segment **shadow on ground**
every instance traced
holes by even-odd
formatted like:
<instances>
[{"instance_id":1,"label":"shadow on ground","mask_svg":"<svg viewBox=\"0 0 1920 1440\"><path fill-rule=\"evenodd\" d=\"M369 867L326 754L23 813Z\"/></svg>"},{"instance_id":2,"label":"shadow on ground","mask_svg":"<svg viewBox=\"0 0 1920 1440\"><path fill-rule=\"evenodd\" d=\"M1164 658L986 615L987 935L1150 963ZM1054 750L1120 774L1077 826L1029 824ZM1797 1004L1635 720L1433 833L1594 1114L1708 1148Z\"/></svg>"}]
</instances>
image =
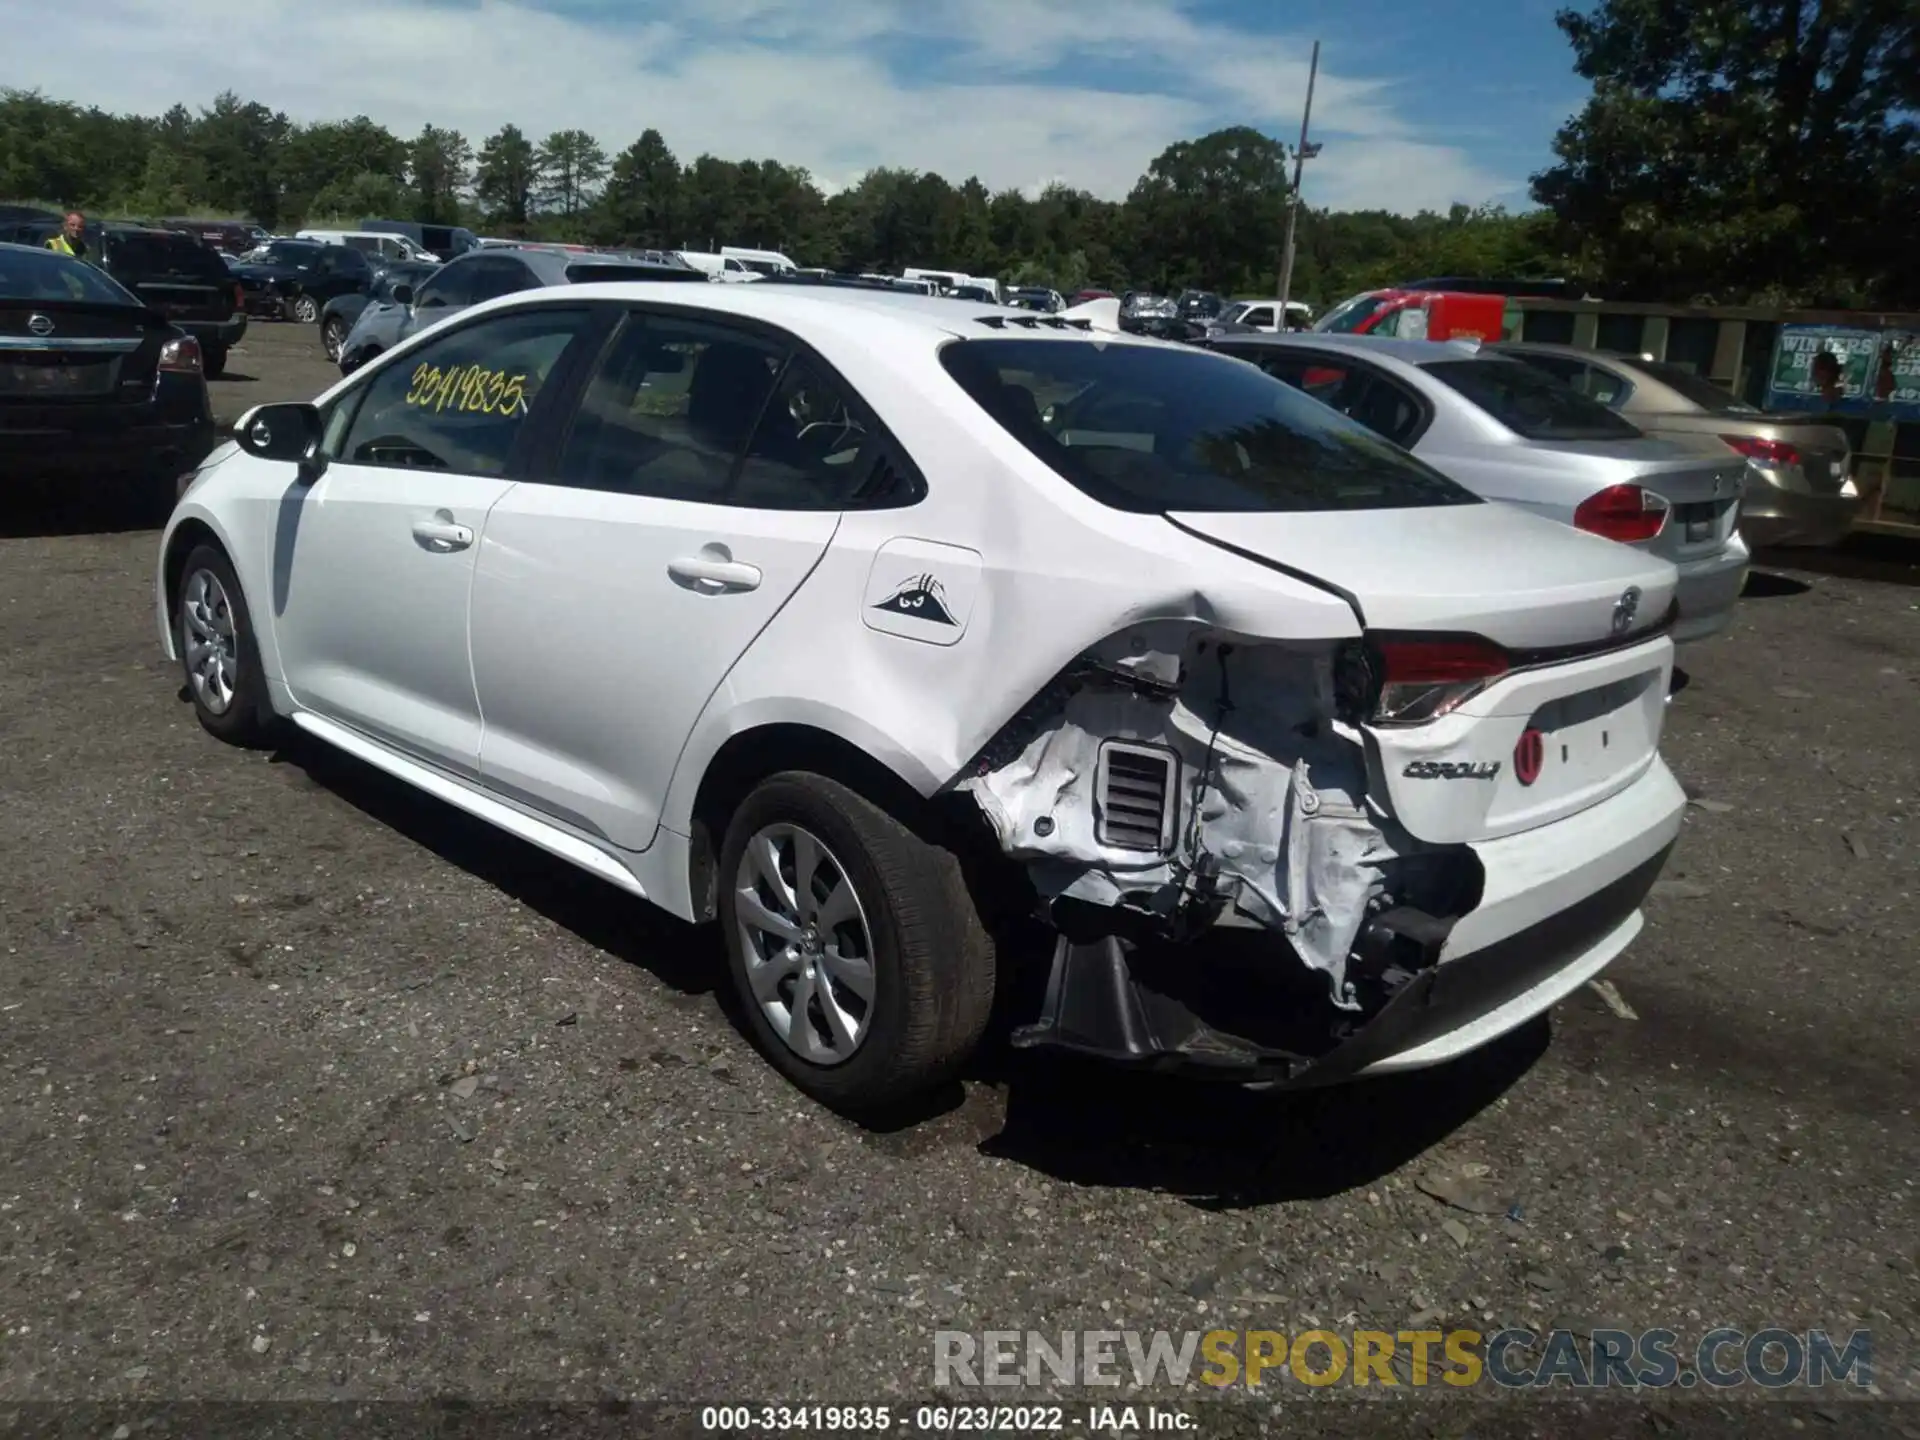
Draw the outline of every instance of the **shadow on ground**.
<instances>
[{"instance_id":1,"label":"shadow on ground","mask_svg":"<svg viewBox=\"0 0 1920 1440\"><path fill-rule=\"evenodd\" d=\"M156 481L136 487L120 482L108 484L16 487L0 503L0 539L107 534L154 530L163 528L174 501L172 481Z\"/></svg>"},{"instance_id":2,"label":"shadow on ground","mask_svg":"<svg viewBox=\"0 0 1920 1440\"><path fill-rule=\"evenodd\" d=\"M1920 587L1920 536L1911 537L1856 532L1839 545L1827 548L1794 548L1757 551L1754 557L1755 564L1776 567L1783 570ZM1746 594L1755 595L1751 575Z\"/></svg>"},{"instance_id":3,"label":"shadow on ground","mask_svg":"<svg viewBox=\"0 0 1920 1440\"><path fill-rule=\"evenodd\" d=\"M1750 570L1741 593L1741 599L1785 598L1805 594L1813 587L1809 582L1776 572L1763 570Z\"/></svg>"},{"instance_id":4,"label":"shadow on ground","mask_svg":"<svg viewBox=\"0 0 1920 1440\"><path fill-rule=\"evenodd\" d=\"M713 993L725 971L718 935L712 927L695 927L457 809L428 797L378 770L294 732L272 756L274 763L290 764L377 823L402 834L616 958L644 968L685 997Z\"/></svg>"}]
</instances>

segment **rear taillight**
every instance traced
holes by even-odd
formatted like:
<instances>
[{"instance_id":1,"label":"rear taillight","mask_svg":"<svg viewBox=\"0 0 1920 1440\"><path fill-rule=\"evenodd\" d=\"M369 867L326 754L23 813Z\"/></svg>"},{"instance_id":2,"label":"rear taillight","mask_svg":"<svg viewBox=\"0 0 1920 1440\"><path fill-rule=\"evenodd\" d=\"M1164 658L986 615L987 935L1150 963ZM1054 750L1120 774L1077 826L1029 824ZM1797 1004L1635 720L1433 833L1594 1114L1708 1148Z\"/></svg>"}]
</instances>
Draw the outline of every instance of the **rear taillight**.
<instances>
[{"instance_id":1,"label":"rear taillight","mask_svg":"<svg viewBox=\"0 0 1920 1440\"><path fill-rule=\"evenodd\" d=\"M1796 446L1787 442L1757 437L1730 435L1721 435L1723 442L1752 462L1769 467L1800 466L1803 456Z\"/></svg>"},{"instance_id":2,"label":"rear taillight","mask_svg":"<svg viewBox=\"0 0 1920 1440\"><path fill-rule=\"evenodd\" d=\"M163 373L202 375L203 371L202 353L198 342L190 336L182 336L165 342L161 350L158 369Z\"/></svg>"},{"instance_id":3,"label":"rear taillight","mask_svg":"<svg viewBox=\"0 0 1920 1440\"><path fill-rule=\"evenodd\" d=\"M237 282L233 286L233 305L236 311L244 310L246 305L245 290L243 285Z\"/></svg>"},{"instance_id":4,"label":"rear taillight","mask_svg":"<svg viewBox=\"0 0 1920 1440\"><path fill-rule=\"evenodd\" d=\"M1377 690L1372 717L1375 724L1416 724L1444 716L1510 671L1510 661L1506 652L1492 642L1474 637L1424 639L1403 637L1377 640L1372 647L1377 658Z\"/></svg>"},{"instance_id":5,"label":"rear taillight","mask_svg":"<svg viewBox=\"0 0 1920 1440\"><path fill-rule=\"evenodd\" d=\"M1634 484L1621 484L1608 487L1587 498L1575 509L1574 524L1576 528L1622 543L1641 543L1655 538L1665 526L1671 508L1665 499Z\"/></svg>"}]
</instances>

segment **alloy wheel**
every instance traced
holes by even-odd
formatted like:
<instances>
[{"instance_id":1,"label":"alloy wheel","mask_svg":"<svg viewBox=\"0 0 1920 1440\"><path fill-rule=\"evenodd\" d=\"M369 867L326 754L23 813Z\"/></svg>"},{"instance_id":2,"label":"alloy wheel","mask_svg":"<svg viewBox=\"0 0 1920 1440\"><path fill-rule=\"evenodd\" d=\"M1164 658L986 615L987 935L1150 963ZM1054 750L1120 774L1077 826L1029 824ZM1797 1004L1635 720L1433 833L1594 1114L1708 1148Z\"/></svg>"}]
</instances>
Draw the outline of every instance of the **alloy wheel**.
<instances>
[{"instance_id":1,"label":"alloy wheel","mask_svg":"<svg viewBox=\"0 0 1920 1440\"><path fill-rule=\"evenodd\" d=\"M757 831L745 847L736 874L734 908L746 973L753 999L776 1034L800 1057L819 1066L837 1065L851 1058L867 1035L874 1015L875 973L872 935L861 900L842 863L816 835L791 824L772 824Z\"/></svg>"},{"instance_id":2,"label":"alloy wheel","mask_svg":"<svg viewBox=\"0 0 1920 1440\"><path fill-rule=\"evenodd\" d=\"M187 580L182 607L182 632L184 665L193 694L210 715L223 716L233 704L238 678L238 650L232 604L219 578L210 570L198 569Z\"/></svg>"}]
</instances>

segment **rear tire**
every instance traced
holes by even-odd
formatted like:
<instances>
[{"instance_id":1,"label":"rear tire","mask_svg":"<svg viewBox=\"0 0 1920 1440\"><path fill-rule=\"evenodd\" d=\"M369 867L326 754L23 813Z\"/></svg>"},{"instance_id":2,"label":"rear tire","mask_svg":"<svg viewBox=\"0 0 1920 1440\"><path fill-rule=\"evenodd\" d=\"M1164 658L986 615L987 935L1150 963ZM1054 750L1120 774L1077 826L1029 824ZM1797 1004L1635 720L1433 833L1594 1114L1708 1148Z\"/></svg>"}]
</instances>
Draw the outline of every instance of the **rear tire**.
<instances>
[{"instance_id":1,"label":"rear tire","mask_svg":"<svg viewBox=\"0 0 1920 1440\"><path fill-rule=\"evenodd\" d=\"M304 324L313 324L318 320L319 307L314 297L304 293L293 298L289 305L291 317L294 321Z\"/></svg>"},{"instance_id":2,"label":"rear tire","mask_svg":"<svg viewBox=\"0 0 1920 1440\"><path fill-rule=\"evenodd\" d=\"M730 819L721 852L719 909L732 979L752 1038L776 1067L806 1093L842 1113L874 1117L901 1108L957 1075L986 1030L995 994L995 954L954 855L918 837L888 813L844 785L812 772L778 773L752 790Z\"/></svg>"},{"instance_id":3,"label":"rear tire","mask_svg":"<svg viewBox=\"0 0 1920 1440\"><path fill-rule=\"evenodd\" d=\"M216 546L201 543L188 554L176 593L175 640L187 689L202 727L221 741L241 747L260 748L270 744L277 725L267 698L265 678L244 594L226 554Z\"/></svg>"},{"instance_id":4,"label":"rear tire","mask_svg":"<svg viewBox=\"0 0 1920 1440\"><path fill-rule=\"evenodd\" d=\"M204 375L209 379L219 379L224 373L228 358L228 346L218 343L210 343L202 346L202 362Z\"/></svg>"}]
</instances>

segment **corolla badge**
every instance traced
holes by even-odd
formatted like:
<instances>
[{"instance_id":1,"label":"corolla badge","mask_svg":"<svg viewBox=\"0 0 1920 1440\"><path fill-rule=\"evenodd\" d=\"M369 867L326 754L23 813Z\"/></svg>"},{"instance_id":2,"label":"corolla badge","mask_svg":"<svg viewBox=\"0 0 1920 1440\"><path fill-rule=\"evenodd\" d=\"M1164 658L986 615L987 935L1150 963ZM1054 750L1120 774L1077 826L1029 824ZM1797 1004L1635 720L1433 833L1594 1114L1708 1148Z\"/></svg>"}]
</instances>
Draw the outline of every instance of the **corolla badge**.
<instances>
[{"instance_id":1,"label":"corolla badge","mask_svg":"<svg viewBox=\"0 0 1920 1440\"><path fill-rule=\"evenodd\" d=\"M1637 614L1642 593L1639 588L1630 586L1621 595L1614 606L1611 619L1611 633L1615 636L1623 636L1631 629Z\"/></svg>"},{"instance_id":2,"label":"corolla badge","mask_svg":"<svg viewBox=\"0 0 1920 1440\"><path fill-rule=\"evenodd\" d=\"M37 313L30 316L27 322L27 328L35 336L44 337L50 335L55 329L55 323L48 315Z\"/></svg>"},{"instance_id":3,"label":"corolla badge","mask_svg":"<svg viewBox=\"0 0 1920 1440\"><path fill-rule=\"evenodd\" d=\"M950 627L957 624L947 605L944 587L930 574L921 574L902 582L885 598L874 605L873 609L903 615Z\"/></svg>"}]
</instances>

